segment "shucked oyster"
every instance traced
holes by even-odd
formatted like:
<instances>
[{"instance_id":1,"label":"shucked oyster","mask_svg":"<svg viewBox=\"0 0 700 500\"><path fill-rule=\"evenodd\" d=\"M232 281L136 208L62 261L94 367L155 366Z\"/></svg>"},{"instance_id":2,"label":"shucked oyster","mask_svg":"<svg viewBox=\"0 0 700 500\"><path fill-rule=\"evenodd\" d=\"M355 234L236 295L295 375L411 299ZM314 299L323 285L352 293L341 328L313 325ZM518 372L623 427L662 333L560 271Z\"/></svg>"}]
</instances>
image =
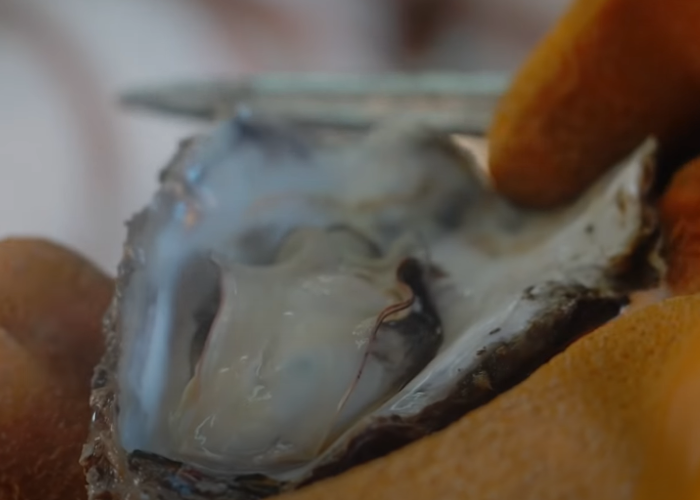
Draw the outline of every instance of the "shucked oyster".
<instances>
[{"instance_id":1,"label":"shucked oyster","mask_svg":"<svg viewBox=\"0 0 700 500\"><path fill-rule=\"evenodd\" d=\"M441 428L517 382L576 337L618 314L633 289L650 284L656 277L648 258L654 247L654 218L646 203L653 143L646 143L574 205L548 215L512 208L490 190L487 177L470 151L417 125L390 127L337 144L308 132L300 135L284 125L239 118L219 125L211 134L186 142L161 177L162 185L151 204L131 222L117 293L107 320L110 347L93 380L94 424L83 458L92 498L257 498L294 488L379 456Z\"/></svg>"}]
</instances>

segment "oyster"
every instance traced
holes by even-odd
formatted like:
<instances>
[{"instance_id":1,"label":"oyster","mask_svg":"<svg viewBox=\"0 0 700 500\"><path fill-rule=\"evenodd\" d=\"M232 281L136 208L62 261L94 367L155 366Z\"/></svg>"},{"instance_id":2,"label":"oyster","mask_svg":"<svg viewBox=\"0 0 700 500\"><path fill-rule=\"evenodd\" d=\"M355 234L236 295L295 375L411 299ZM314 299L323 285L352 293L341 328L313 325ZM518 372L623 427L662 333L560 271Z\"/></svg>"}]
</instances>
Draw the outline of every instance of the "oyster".
<instances>
[{"instance_id":1,"label":"oyster","mask_svg":"<svg viewBox=\"0 0 700 500\"><path fill-rule=\"evenodd\" d=\"M652 285L658 276L652 261L656 239L655 216L647 200L652 174L653 140L645 143L573 205L552 213L529 212L510 205L491 190L479 154L417 122L384 125L366 135L338 139L279 123L241 116L218 125L212 133L185 142L160 179L162 184L151 204L131 221L115 299L106 319L108 350L93 379L93 426L82 457L92 498L259 498L305 485L391 451L443 427L518 382L572 340L618 314L632 291Z\"/></svg>"}]
</instances>

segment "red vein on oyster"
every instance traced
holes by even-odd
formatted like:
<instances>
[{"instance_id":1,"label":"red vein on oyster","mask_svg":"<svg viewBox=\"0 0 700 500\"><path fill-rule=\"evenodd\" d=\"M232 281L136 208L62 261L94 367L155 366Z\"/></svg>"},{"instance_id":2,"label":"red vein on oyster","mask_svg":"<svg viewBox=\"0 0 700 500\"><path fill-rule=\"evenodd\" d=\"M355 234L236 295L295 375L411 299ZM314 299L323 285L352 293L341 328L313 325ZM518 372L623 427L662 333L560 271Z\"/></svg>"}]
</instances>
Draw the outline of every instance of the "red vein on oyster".
<instances>
[{"instance_id":1,"label":"red vein on oyster","mask_svg":"<svg viewBox=\"0 0 700 500\"><path fill-rule=\"evenodd\" d=\"M409 298L396 304L387 307L380 312L370 333L365 351L358 371L352 383L339 402L336 414L336 418L340 413L358 384L370 355L379 331L383 323L389 319L393 315L411 308L415 301L415 296L409 286L404 283L401 283L403 289L408 292ZM400 275L400 269L404 262L399 265L398 275ZM336 423L332 422L331 427Z\"/></svg>"}]
</instances>

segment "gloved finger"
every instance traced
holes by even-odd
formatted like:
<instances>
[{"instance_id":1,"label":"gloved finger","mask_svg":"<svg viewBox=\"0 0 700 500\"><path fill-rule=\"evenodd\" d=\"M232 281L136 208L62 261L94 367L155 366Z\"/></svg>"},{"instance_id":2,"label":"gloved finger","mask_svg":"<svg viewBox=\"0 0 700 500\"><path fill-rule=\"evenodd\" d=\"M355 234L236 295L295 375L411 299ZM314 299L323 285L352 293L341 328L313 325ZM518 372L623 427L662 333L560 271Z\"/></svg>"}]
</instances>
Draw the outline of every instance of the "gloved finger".
<instances>
[{"instance_id":1,"label":"gloved finger","mask_svg":"<svg viewBox=\"0 0 700 500\"><path fill-rule=\"evenodd\" d=\"M667 281L670 289L676 294L690 294L700 292L700 158L696 158L681 169L674 177L663 197L660 204L660 211L665 243L666 260L668 265Z\"/></svg>"},{"instance_id":2,"label":"gloved finger","mask_svg":"<svg viewBox=\"0 0 700 500\"><path fill-rule=\"evenodd\" d=\"M0 326L12 334L17 342L60 378L88 390L93 368L103 353L102 318L111 299L113 288L113 281L83 257L61 246L39 239L7 239L0 242Z\"/></svg>"},{"instance_id":3,"label":"gloved finger","mask_svg":"<svg viewBox=\"0 0 700 500\"><path fill-rule=\"evenodd\" d=\"M83 258L61 247L42 240L15 239L0 241L0 498L16 498L26 500L86 499L85 477L78 461L88 430L90 418L89 394L92 371L103 351L101 328L102 317L111 297L113 284L110 279Z\"/></svg>"},{"instance_id":4,"label":"gloved finger","mask_svg":"<svg viewBox=\"0 0 700 500\"><path fill-rule=\"evenodd\" d=\"M523 67L499 105L490 132L490 167L496 186L516 203L533 207L546 208L565 203L580 193L599 176L650 135L657 135L663 143L688 127L693 119L700 117L700 30L700 2L681 0L577 0L556 27L543 41Z\"/></svg>"}]
</instances>

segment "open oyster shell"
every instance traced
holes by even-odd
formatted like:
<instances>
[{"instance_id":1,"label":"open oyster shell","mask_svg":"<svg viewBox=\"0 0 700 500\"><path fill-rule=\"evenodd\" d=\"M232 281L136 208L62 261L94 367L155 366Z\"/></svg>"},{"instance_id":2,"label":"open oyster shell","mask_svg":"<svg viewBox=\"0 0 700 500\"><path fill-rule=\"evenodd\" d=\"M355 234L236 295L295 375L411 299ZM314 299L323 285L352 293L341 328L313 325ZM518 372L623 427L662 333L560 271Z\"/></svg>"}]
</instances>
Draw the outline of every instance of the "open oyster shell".
<instances>
[{"instance_id":1,"label":"open oyster shell","mask_svg":"<svg viewBox=\"0 0 700 500\"><path fill-rule=\"evenodd\" d=\"M219 125L211 134L185 142L161 178L162 186L151 204L131 221L115 297L105 322L109 348L93 379L93 427L82 457L92 498L255 499L292 489L382 455L441 428L512 386L574 339L620 313L632 291L652 285L658 277L652 262L656 239L656 221L647 199L652 177L653 140L646 143L570 207L551 213L528 212L510 205L491 191L484 168L473 151L417 123L404 123L380 128L366 136L341 139L296 130L286 125L239 117ZM301 358L313 372L287 370Z\"/></svg>"}]
</instances>

